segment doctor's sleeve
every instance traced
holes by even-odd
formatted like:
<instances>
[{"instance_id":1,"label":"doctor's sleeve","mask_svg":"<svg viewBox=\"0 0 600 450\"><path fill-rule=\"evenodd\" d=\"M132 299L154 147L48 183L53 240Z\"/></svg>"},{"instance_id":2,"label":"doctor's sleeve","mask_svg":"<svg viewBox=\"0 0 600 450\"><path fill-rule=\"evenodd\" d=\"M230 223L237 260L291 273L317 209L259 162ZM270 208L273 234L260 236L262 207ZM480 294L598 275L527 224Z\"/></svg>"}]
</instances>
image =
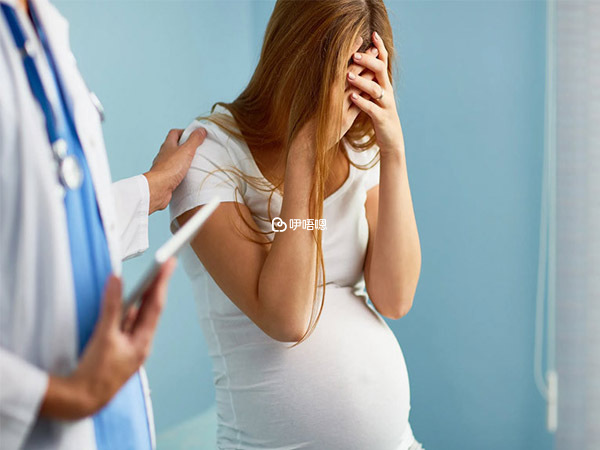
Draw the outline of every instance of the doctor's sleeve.
<instances>
[{"instance_id":1,"label":"doctor's sleeve","mask_svg":"<svg viewBox=\"0 0 600 450\"><path fill-rule=\"evenodd\" d=\"M150 194L147 180L144 175L139 175L128 178L116 182L112 184L113 195L115 202L115 208L118 231L122 252L122 259L128 259L144 252L149 247L148 232L148 221Z\"/></svg>"},{"instance_id":2,"label":"doctor's sleeve","mask_svg":"<svg viewBox=\"0 0 600 450\"><path fill-rule=\"evenodd\" d=\"M48 381L48 374L40 369L1 347L0 348L0 449L16 449L21 448L36 419L47 389Z\"/></svg>"}]
</instances>

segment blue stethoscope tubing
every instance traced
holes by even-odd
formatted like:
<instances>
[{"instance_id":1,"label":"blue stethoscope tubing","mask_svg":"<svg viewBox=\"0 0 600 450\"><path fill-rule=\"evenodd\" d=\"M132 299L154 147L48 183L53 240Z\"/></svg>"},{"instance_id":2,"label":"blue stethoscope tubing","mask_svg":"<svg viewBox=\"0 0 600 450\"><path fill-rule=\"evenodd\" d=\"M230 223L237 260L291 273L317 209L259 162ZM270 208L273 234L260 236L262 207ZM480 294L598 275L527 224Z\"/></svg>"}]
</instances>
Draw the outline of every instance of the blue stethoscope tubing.
<instances>
[{"instance_id":1,"label":"blue stethoscope tubing","mask_svg":"<svg viewBox=\"0 0 600 450\"><path fill-rule=\"evenodd\" d=\"M67 144L59 135L55 116L50 102L44 88L32 54L31 43L26 37L18 19L16 11L12 6L2 2L1 7L23 61L24 67L31 90L41 108L45 118L46 129L51 148L58 166L58 173L62 186L66 189L76 189L80 187L83 179L83 172L79 163L75 157L67 154ZM49 47L44 35L40 37L47 54L49 62L57 74L56 65ZM31 17L38 30L42 30L39 20L32 5L30 5ZM63 95L62 91L58 94Z\"/></svg>"}]
</instances>

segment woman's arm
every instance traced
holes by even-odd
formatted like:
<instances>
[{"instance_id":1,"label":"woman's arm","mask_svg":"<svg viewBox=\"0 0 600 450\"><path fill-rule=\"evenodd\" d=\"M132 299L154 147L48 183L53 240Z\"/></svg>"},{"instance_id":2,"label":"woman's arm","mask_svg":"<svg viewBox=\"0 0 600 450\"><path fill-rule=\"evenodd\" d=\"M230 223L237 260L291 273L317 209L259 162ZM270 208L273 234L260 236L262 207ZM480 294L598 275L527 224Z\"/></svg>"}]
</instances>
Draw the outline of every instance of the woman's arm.
<instances>
[{"instance_id":1,"label":"woman's arm","mask_svg":"<svg viewBox=\"0 0 600 450\"><path fill-rule=\"evenodd\" d=\"M246 235L264 242L268 242L266 237L251 230L239 216L234 203L226 202L220 204L193 240L192 247L207 271L227 296L259 327L268 335L277 340L287 342L299 340L308 327L312 306L316 252L316 247L311 230L299 228L275 233L272 243L266 246L252 242L237 232L237 227ZM280 217L286 224L291 219L308 219L314 152L311 146L310 130L306 130L305 136L297 138L289 152L284 182L285 190ZM253 219L248 208L242 204L238 205L246 221L252 223ZM177 220L181 226L199 207L182 214Z\"/></svg>"},{"instance_id":2,"label":"woman's arm","mask_svg":"<svg viewBox=\"0 0 600 450\"><path fill-rule=\"evenodd\" d=\"M413 208L408 179L404 151L395 154L382 154L380 165L380 184L367 191L366 212L369 228L369 241L364 269L367 291L374 305L381 314L392 319L401 318L410 310L420 274L421 256L419 238Z\"/></svg>"},{"instance_id":3,"label":"woman's arm","mask_svg":"<svg viewBox=\"0 0 600 450\"><path fill-rule=\"evenodd\" d=\"M403 135L387 70L388 64L386 50L380 37L374 32L373 40L379 52L379 57L364 53L355 54L354 60L372 71L376 74L376 81L366 80L360 76L348 77L350 82L361 89L370 99L359 95L352 97L355 103L370 116L373 122L380 151L380 185L367 191L366 212L369 227L369 240L364 270L367 292L377 310L386 317L397 319L405 315L411 308L419 277L421 264L420 244L408 179ZM383 93L383 97L377 100Z\"/></svg>"}]
</instances>

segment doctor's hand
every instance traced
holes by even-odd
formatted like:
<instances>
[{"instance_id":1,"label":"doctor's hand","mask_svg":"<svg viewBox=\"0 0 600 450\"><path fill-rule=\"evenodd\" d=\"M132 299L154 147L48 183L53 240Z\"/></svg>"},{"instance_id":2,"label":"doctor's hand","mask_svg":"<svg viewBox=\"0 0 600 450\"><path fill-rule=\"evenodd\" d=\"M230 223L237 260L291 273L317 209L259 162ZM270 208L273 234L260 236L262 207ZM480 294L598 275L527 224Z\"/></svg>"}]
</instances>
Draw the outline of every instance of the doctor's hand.
<instances>
[{"instance_id":1,"label":"doctor's hand","mask_svg":"<svg viewBox=\"0 0 600 450\"><path fill-rule=\"evenodd\" d=\"M109 402L119 390L139 369L149 354L158 320L166 299L168 282L175 266L175 259L171 258L161 268L154 282L146 292L139 308L134 317L128 316L128 326L122 327L122 286L119 278L111 276L106 285L101 315L76 369L70 376L64 377L50 376L47 391L40 410L40 415L63 420L74 420L93 415Z\"/></svg>"},{"instance_id":2,"label":"doctor's hand","mask_svg":"<svg viewBox=\"0 0 600 450\"><path fill-rule=\"evenodd\" d=\"M173 191L181 182L187 173L190 166L196 150L203 142L206 136L206 131L203 127L193 131L184 144L179 145L179 140L184 130L178 129L171 129L153 162L151 169L143 175L147 178L150 192L150 199L149 214L166 208L171 198Z\"/></svg>"}]
</instances>

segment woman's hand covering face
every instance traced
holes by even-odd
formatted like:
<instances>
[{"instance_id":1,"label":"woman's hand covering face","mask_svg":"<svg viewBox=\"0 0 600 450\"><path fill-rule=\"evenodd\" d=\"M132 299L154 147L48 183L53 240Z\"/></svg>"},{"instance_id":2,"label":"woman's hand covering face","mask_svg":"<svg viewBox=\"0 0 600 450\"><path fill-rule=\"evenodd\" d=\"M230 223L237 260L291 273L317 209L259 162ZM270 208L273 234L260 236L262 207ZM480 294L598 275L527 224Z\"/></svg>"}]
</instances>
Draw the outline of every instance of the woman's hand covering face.
<instances>
[{"instance_id":1,"label":"woman's hand covering face","mask_svg":"<svg viewBox=\"0 0 600 450\"><path fill-rule=\"evenodd\" d=\"M362 110L353 101L351 96L354 93L358 95L364 94L359 87L353 85L346 76L345 82L345 86L343 106L343 111L342 126L340 138L344 136L350 128ZM355 77L359 76L364 79L369 81L375 79L375 74L364 66L356 63L352 63L348 66L347 73L352 73ZM349 60L359 50L363 42L363 39L359 37L353 48ZM378 51L376 47L370 47L367 52L377 57Z\"/></svg>"},{"instance_id":2,"label":"woman's hand covering face","mask_svg":"<svg viewBox=\"0 0 600 450\"><path fill-rule=\"evenodd\" d=\"M349 70L347 74L347 81L352 87L357 88L360 92L351 92L350 99L352 103L370 116L374 126L378 146L382 152L388 152L403 151L403 139L400 121L397 112L394 94L388 71L388 53L380 36L375 31L372 36L376 52L369 50L363 53L354 53L353 60L366 71L375 75L374 78L365 74Z\"/></svg>"}]
</instances>

